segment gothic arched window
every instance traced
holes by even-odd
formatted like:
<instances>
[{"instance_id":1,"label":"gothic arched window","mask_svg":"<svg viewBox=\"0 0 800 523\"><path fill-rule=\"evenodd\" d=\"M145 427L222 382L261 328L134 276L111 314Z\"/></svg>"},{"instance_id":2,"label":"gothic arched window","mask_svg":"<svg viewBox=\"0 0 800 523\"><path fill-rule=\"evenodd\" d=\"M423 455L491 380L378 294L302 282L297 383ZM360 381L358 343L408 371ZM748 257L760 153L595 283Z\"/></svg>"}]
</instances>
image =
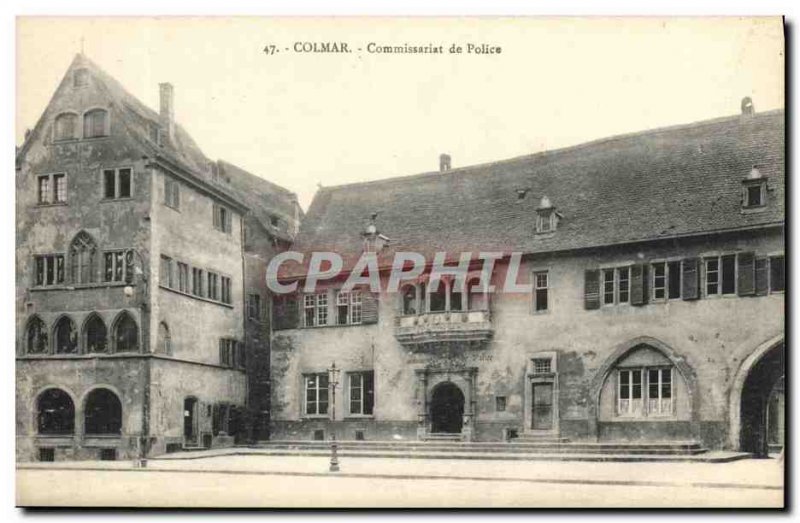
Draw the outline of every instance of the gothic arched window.
<instances>
[{"instance_id":1,"label":"gothic arched window","mask_svg":"<svg viewBox=\"0 0 800 523\"><path fill-rule=\"evenodd\" d=\"M30 354L39 354L48 352L48 337L45 324L39 317L35 316L28 322L27 333L27 337L26 352Z\"/></svg>"},{"instance_id":2,"label":"gothic arched window","mask_svg":"<svg viewBox=\"0 0 800 523\"><path fill-rule=\"evenodd\" d=\"M129 313L123 312L116 321L114 329L114 352L134 352L138 350L138 328L136 323Z\"/></svg>"},{"instance_id":3,"label":"gothic arched window","mask_svg":"<svg viewBox=\"0 0 800 523\"><path fill-rule=\"evenodd\" d=\"M78 332L73 321L68 317L64 316L57 322L54 333L55 341L55 354L66 354L77 353L78 347Z\"/></svg>"},{"instance_id":4,"label":"gothic arched window","mask_svg":"<svg viewBox=\"0 0 800 523\"><path fill-rule=\"evenodd\" d=\"M93 315L86 323L84 328L85 344L85 351L88 353L102 353L107 351L107 329L105 324L101 318L97 315Z\"/></svg>"},{"instance_id":5,"label":"gothic arched window","mask_svg":"<svg viewBox=\"0 0 800 523\"><path fill-rule=\"evenodd\" d=\"M39 434L52 435L65 435L74 433L74 421L75 413L74 404L70 396L64 390L52 388L41 393L37 401L37 428Z\"/></svg>"},{"instance_id":6,"label":"gothic arched window","mask_svg":"<svg viewBox=\"0 0 800 523\"><path fill-rule=\"evenodd\" d=\"M81 231L73 240L70 246L70 274L72 283L89 283L96 281L97 247L94 241L88 233Z\"/></svg>"}]
</instances>

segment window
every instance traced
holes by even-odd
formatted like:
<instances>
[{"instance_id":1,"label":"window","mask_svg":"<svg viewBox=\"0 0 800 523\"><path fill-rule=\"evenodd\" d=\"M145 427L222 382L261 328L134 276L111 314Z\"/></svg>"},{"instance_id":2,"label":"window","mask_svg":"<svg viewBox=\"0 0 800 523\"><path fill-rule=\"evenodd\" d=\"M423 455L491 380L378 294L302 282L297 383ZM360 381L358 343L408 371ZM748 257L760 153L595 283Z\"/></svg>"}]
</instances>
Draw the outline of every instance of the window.
<instances>
[{"instance_id":1,"label":"window","mask_svg":"<svg viewBox=\"0 0 800 523\"><path fill-rule=\"evenodd\" d=\"M63 174L54 174L53 177L53 203L65 203L67 198L66 175L62 173Z\"/></svg>"},{"instance_id":2,"label":"window","mask_svg":"<svg viewBox=\"0 0 800 523\"><path fill-rule=\"evenodd\" d=\"M85 407L84 430L87 435L117 435L121 433L122 419L122 410L121 403L116 394L109 390L104 388L98 388L89 393L87 398Z\"/></svg>"},{"instance_id":3,"label":"window","mask_svg":"<svg viewBox=\"0 0 800 523\"><path fill-rule=\"evenodd\" d=\"M639 416L643 414L642 390L642 369L636 369L634 370L620 370L618 374L619 381L618 404L618 411L619 415L628 415Z\"/></svg>"},{"instance_id":4,"label":"window","mask_svg":"<svg viewBox=\"0 0 800 523\"><path fill-rule=\"evenodd\" d=\"M506 402L507 404L506 396L496 396L495 399L495 403L496 411L499 412L504 412L506 409Z\"/></svg>"},{"instance_id":5,"label":"window","mask_svg":"<svg viewBox=\"0 0 800 523\"><path fill-rule=\"evenodd\" d=\"M623 416L639 417L648 416L670 416L673 412L673 368L651 368L619 369L618 374L618 415Z\"/></svg>"},{"instance_id":6,"label":"window","mask_svg":"<svg viewBox=\"0 0 800 523\"><path fill-rule=\"evenodd\" d=\"M753 180L745 180L743 183L742 203L744 208L755 208L762 207L766 205L767 194L766 179L755 179Z\"/></svg>"},{"instance_id":7,"label":"window","mask_svg":"<svg viewBox=\"0 0 800 523\"><path fill-rule=\"evenodd\" d=\"M446 310L446 294L447 290L445 281L439 280L430 284L428 288L428 308L430 312L442 312Z\"/></svg>"},{"instance_id":8,"label":"window","mask_svg":"<svg viewBox=\"0 0 800 523\"><path fill-rule=\"evenodd\" d=\"M248 318L252 320L260 321L262 319L261 296L258 294L248 294L247 307Z\"/></svg>"},{"instance_id":9,"label":"window","mask_svg":"<svg viewBox=\"0 0 800 523\"><path fill-rule=\"evenodd\" d=\"M107 136L108 132L107 125L107 111L102 109L94 109L84 114L84 138L91 138Z\"/></svg>"},{"instance_id":10,"label":"window","mask_svg":"<svg viewBox=\"0 0 800 523\"><path fill-rule=\"evenodd\" d=\"M62 173L38 176L37 180L37 203L41 205L66 203L67 199L66 175Z\"/></svg>"},{"instance_id":11,"label":"window","mask_svg":"<svg viewBox=\"0 0 800 523\"><path fill-rule=\"evenodd\" d=\"M85 329L85 350L89 353L103 353L107 351L107 332L106 325L100 317L96 315L94 315L86 322Z\"/></svg>"},{"instance_id":12,"label":"window","mask_svg":"<svg viewBox=\"0 0 800 523\"><path fill-rule=\"evenodd\" d=\"M328 412L328 377L327 373L305 375L305 415L326 415Z\"/></svg>"},{"instance_id":13,"label":"window","mask_svg":"<svg viewBox=\"0 0 800 523\"><path fill-rule=\"evenodd\" d=\"M71 282L77 284L94 282L96 279L96 268L97 248L95 242L86 232L81 231L73 240L70 247L70 276Z\"/></svg>"},{"instance_id":14,"label":"window","mask_svg":"<svg viewBox=\"0 0 800 523\"><path fill-rule=\"evenodd\" d=\"M68 435L74 433L74 423L75 413L74 404L71 398L67 393L60 389L49 389L41 393L37 401L37 428L39 434L48 435Z\"/></svg>"},{"instance_id":15,"label":"window","mask_svg":"<svg viewBox=\"0 0 800 523\"><path fill-rule=\"evenodd\" d=\"M349 392L350 414L357 415L372 415L374 403L374 371L369 371L365 372L349 373Z\"/></svg>"},{"instance_id":16,"label":"window","mask_svg":"<svg viewBox=\"0 0 800 523\"><path fill-rule=\"evenodd\" d=\"M165 205L177 210L180 208L180 186L178 182L169 177L165 177L165 184L164 188L165 198Z\"/></svg>"},{"instance_id":17,"label":"window","mask_svg":"<svg viewBox=\"0 0 800 523\"><path fill-rule=\"evenodd\" d=\"M304 318L306 327L319 326L323 326L328 324L328 297L326 292L304 295Z\"/></svg>"},{"instance_id":18,"label":"window","mask_svg":"<svg viewBox=\"0 0 800 523\"><path fill-rule=\"evenodd\" d=\"M615 269L604 269L603 272L603 304L614 304L616 296L615 289Z\"/></svg>"},{"instance_id":19,"label":"window","mask_svg":"<svg viewBox=\"0 0 800 523\"><path fill-rule=\"evenodd\" d=\"M770 292L781 292L785 291L785 260L783 255L778 256L773 256L769 258L770 282Z\"/></svg>"},{"instance_id":20,"label":"window","mask_svg":"<svg viewBox=\"0 0 800 523\"><path fill-rule=\"evenodd\" d=\"M681 296L681 261L673 261L667 264L668 297L668 299L679 299Z\"/></svg>"},{"instance_id":21,"label":"window","mask_svg":"<svg viewBox=\"0 0 800 523\"><path fill-rule=\"evenodd\" d=\"M666 264L662 262L652 264L653 284L653 299L664 299L666 296Z\"/></svg>"},{"instance_id":22,"label":"window","mask_svg":"<svg viewBox=\"0 0 800 523\"><path fill-rule=\"evenodd\" d=\"M173 288L174 284L173 275L173 260L169 257L161 254L160 263L160 281L161 285L169 288Z\"/></svg>"},{"instance_id":23,"label":"window","mask_svg":"<svg viewBox=\"0 0 800 523\"><path fill-rule=\"evenodd\" d=\"M189 293L189 278L188 265L179 261L177 264L178 282L178 291Z\"/></svg>"},{"instance_id":24,"label":"window","mask_svg":"<svg viewBox=\"0 0 800 523\"><path fill-rule=\"evenodd\" d=\"M129 168L121 168L119 169L106 169L103 171L104 183L104 199L115 199L130 198L132 193L132 170Z\"/></svg>"},{"instance_id":25,"label":"window","mask_svg":"<svg viewBox=\"0 0 800 523\"><path fill-rule=\"evenodd\" d=\"M722 275L722 282L721 287L723 295L730 294L735 294L736 284L736 256L732 254L733 255L726 255L721 257Z\"/></svg>"},{"instance_id":26,"label":"window","mask_svg":"<svg viewBox=\"0 0 800 523\"><path fill-rule=\"evenodd\" d=\"M69 318L65 316L60 319L56 324L54 334L55 340L55 354L73 354L78 352L78 333L74 322Z\"/></svg>"},{"instance_id":27,"label":"window","mask_svg":"<svg viewBox=\"0 0 800 523\"><path fill-rule=\"evenodd\" d=\"M171 336L169 328L166 322L161 321L159 324L158 330L157 349L164 354L168 355L172 355L172 349Z\"/></svg>"},{"instance_id":28,"label":"window","mask_svg":"<svg viewBox=\"0 0 800 523\"><path fill-rule=\"evenodd\" d=\"M222 232L229 233L231 232L231 212L226 208L217 204L213 204L213 224L214 228Z\"/></svg>"},{"instance_id":29,"label":"window","mask_svg":"<svg viewBox=\"0 0 800 523\"><path fill-rule=\"evenodd\" d=\"M551 374L551 358L533 358L533 374Z\"/></svg>"},{"instance_id":30,"label":"window","mask_svg":"<svg viewBox=\"0 0 800 523\"><path fill-rule=\"evenodd\" d=\"M534 312L546 312L548 309L548 271L534 272Z\"/></svg>"},{"instance_id":31,"label":"window","mask_svg":"<svg viewBox=\"0 0 800 523\"><path fill-rule=\"evenodd\" d=\"M706 295L717 295L719 291L720 274L719 273L719 257L709 258L705 260L706 286Z\"/></svg>"},{"instance_id":32,"label":"window","mask_svg":"<svg viewBox=\"0 0 800 523\"><path fill-rule=\"evenodd\" d=\"M672 413L672 368L662 368L660 369L647 369L648 391L648 402L647 413L650 415L657 415L661 414L668 415Z\"/></svg>"},{"instance_id":33,"label":"window","mask_svg":"<svg viewBox=\"0 0 800 523\"><path fill-rule=\"evenodd\" d=\"M628 303L630 295L629 293L630 285L630 267L617 268L618 286L618 303Z\"/></svg>"},{"instance_id":34,"label":"window","mask_svg":"<svg viewBox=\"0 0 800 523\"><path fill-rule=\"evenodd\" d=\"M337 295L337 323L340 325L353 324L357 324L361 323L362 313L362 297L360 292L355 291L353 292L339 292Z\"/></svg>"},{"instance_id":35,"label":"window","mask_svg":"<svg viewBox=\"0 0 800 523\"><path fill-rule=\"evenodd\" d=\"M29 322L27 328L27 337L26 352L29 354L42 354L48 352L48 338L46 326L40 318L34 316Z\"/></svg>"},{"instance_id":36,"label":"window","mask_svg":"<svg viewBox=\"0 0 800 523\"><path fill-rule=\"evenodd\" d=\"M114 331L115 352L134 352L138 350L138 328L133 318L127 312L123 312L117 320Z\"/></svg>"},{"instance_id":37,"label":"window","mask_svg":"<svg viewBox=\"0 0 800 523\"><path fill-rule=\"evenodd\" d=\"M43 204L50 203L50 176L39 176L38 179L38 203Z\"/></svg>"},{"instance_id":38,"label":"window","mask_svg":"<svg viewBox=\"0 0 800 523\"><path fill-rule=\"evenodd\" d=\"M35 286L41 286L59 285L64 283L64 255L58 254L53 255L38 255L34 257L35 273Z\"/></svg>"},{"instance_id":39,"label":"window","mask_svg":"<svg viewBox=\"0 0 800 523\"><path fill-rule=\"evenodd\" d=\"M416 314L417 310L416 305L416 288L410 285L403 288L402 297L402 311L404 315L412 315Z\"/></svg>"},{"instance_id":40,"label":"window","mask_svg":"<svg viewBox=\"0 0 800 523\"><path fill-rule=\"evenodd\" d=\"M192 267L192 293L196 296L204 297L203 288L203 270L198 268Z\"/></svg>"},{"instance_id":41,"label":"window","mask_svg":"<svg viewBox=\"0 0 800 523\"><path fill-rule=\"evenodd\" d=\"M226 304L232 304L231 289L231 278L224 276L220 277L221 283L221 301Z\"/></svg>"},{"instance_id":42,"label":"window","mask_svg":"<svg viewBox=\"0 0 800 523\"><path fill-rule=\"evenodd\" d=\"M57 116L55 120L54 131L54 141L72 140L77 138L77 131L78 115L71 113L64 113Z\"/></svg>"},{"instance_id":43,"label":"window","mask_svg":"<svg viewBox=\"0 0 800 523\"><path fill-rule=\"evenodd\" d=\"M209 271L207 273L207 297L212 300L219 300L219 274Z\"/></svg>"},{"instance_id":44,"label":"window","mask_svg":"<svg viewBox=\"0 0 800 523\"><path fill-rule=\"evenodd\" d=\"M133 256L129 251L122 250L118 251L108 251L104 253L104 282L132 282L134 270L133 268Z\"/></svg>"},{"instance_id":45,"label":"window","mask_svg":"<svg viewBox=\"0 0 800 523\"><path fill-rule=\"evenodd\" d=\"M222 338L220 340L220 365L224 367L231 368L235 367L237 363L236 355L238 343L236 339Z\"/></svg>"},{"instance_id":46,"label":"window","mask_svg":"<svg viewBox=\"0 0 800 523\"><path fill-rule=\"evenodd\" d=\"M73 76L73 87L82 87L88 85L88 70L84 68L79 68L74 71Z\"/></svg>"}]
</instances>

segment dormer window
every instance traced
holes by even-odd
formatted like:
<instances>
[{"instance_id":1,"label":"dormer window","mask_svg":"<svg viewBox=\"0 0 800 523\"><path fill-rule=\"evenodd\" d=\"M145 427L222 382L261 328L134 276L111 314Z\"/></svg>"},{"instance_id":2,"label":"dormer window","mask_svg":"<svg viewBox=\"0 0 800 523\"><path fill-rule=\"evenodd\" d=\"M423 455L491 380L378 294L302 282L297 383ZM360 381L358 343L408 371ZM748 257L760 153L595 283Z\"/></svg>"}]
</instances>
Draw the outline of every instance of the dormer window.
<instances>
[{"instance_id":1,"label":"dormer window","mask_svg":"<svg viewBox=\"0 0 800 523\"><path fill-rule=\"evenodd\" d=\"M84 68L80 68L75 70L73 74L73 86L77 88L78 87L82 87L88 85L88 70Z\"/></svg>"},{"instance_id":2,"label":"dormer window","mask_svg":"<svg viewBox=\"0 0 800 523\"><path fill-rule=\"evenodd\" d=\"M536 210L537 214L536 227L536 233L540 233L544 234L553 232L557 229L558 222L561 217L547 196L543 196Z\"/></svg>"},{"instance_id":3,"label":"dormer window","mask_svg":"<svg viewBox=\"0 0 800 523\"><path fill-rule=\"evenodd\" d=\"M742 183L742 206L746 209L755 209L765 207L767 202L767 179L760 172L756 166L754 166Z\"/></svg>"}]
</instances>

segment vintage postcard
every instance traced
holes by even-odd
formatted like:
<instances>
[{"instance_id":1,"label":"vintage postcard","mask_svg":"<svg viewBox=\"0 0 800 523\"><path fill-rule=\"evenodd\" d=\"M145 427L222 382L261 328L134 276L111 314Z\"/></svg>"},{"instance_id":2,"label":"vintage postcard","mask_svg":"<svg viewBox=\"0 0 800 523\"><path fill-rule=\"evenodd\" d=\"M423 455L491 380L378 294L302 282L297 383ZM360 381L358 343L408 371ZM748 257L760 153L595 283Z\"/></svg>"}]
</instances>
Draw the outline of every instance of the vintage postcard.
<instances>
[{"instance_id":1,"label":"vintage postcard","mask_svg":"<svg viewBox=\"0 0 800 523\"><path fill-rule=\"evenodd\" d=\"M16 503L23 507L150 507L617 508L784 507L785 379L785 167L784 20L779 17L489 18L19 17L16 29Z\"/></svg>"}]
</instances>

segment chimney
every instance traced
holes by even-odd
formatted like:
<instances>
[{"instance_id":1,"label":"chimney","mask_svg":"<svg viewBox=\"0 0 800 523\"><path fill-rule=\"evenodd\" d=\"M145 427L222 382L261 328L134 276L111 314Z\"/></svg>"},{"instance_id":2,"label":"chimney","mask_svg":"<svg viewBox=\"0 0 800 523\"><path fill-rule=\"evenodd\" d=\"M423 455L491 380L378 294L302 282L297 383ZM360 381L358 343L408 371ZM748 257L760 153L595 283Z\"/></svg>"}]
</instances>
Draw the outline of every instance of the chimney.
<instances>
[{"instance_id":1,"label":"chimney","mask_svg":"<svg viewBox=\"0 0 800 523\"><path fill-rule=\"evenodd\" d=\"M444 172L450 170L451 168L451 159L450 155L446 154L441 154L440 157L440 172Z\"/></svg>"},{"instance_id":2,"label":"chimney","mask_svg":"<svg viewBox=\"0 0 800 523\"><path fill-rule=\"evenodd\" d=\"M751 97L743 97L741 104L741 115L753 115L755 111L753 103Z\"/></svg>"},{"instance_id":3,"label":"chimney","mask_svg":"<svg viewBox=\"0 0 800 523\"><path fill-rule=\"evenodd\" d=\"M160 83L160 123L163 133L165 133L168 140L172 141L174 137L174 97L172 84L168 83Z\"/></svg>"}]
</instances>

